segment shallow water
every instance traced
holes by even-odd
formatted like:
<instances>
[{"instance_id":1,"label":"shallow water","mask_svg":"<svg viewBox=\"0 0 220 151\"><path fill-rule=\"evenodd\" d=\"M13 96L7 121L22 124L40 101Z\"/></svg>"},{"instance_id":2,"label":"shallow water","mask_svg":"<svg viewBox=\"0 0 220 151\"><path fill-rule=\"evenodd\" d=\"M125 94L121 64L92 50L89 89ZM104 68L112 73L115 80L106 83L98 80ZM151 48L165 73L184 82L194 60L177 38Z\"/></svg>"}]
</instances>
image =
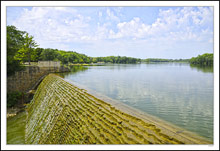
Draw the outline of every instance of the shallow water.
<instances>
[{"instance_id":1,"label":"shallow water","mask_svg":"<svg viewBox=\"0 0 220 151\"><path fill-rule=\"evenodd\" d=\"M126 104L149 114L153 115L178 126L188 130L194 132L211 140L213 139L213 93L214 89L213 80L213 70L206 68L197 68L185 63L158 63L156 64L133 64L101 66L90 66L86 68L75 67L71 73L63 74L65 79L68 79L85 86L102 94Z\"/></svg>"}]
</instances>

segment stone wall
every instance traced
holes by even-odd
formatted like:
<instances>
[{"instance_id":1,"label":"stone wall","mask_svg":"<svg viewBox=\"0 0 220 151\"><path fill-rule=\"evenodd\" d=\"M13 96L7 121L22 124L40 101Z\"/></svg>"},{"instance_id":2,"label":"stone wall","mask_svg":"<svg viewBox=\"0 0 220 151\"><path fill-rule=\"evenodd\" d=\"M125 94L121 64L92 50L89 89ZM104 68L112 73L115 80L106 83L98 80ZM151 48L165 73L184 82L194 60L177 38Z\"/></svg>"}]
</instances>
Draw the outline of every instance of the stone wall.
<instances>
[{"instance_id":1,"label":"stone wall","mask_svg":"<svg viewBox=\"0 0 220 151\"><path fill-rule=\"evenodd\" d=\"M30 67L25 67L27 68L23 71L16 72L15 75L8 77L7 78L7 92L12 92L17 91L24 92L24 93L31 89L33 89L32 88L38 80L49 73L58 72L63 72L68 71L68 69L63 67L44 67L32 66L28 66Z\"/></svg>"},{"instance_id":2,"label":"stone wall","mask_svg":"<svg viewBox=\"0 0 220 151\"><path fill-rule=\"evenodd\" d=\"M38 66L41 67L58 67L58 69L61 65L60 66L60 61L38 61Z\"/></svg>"}]
</instances>

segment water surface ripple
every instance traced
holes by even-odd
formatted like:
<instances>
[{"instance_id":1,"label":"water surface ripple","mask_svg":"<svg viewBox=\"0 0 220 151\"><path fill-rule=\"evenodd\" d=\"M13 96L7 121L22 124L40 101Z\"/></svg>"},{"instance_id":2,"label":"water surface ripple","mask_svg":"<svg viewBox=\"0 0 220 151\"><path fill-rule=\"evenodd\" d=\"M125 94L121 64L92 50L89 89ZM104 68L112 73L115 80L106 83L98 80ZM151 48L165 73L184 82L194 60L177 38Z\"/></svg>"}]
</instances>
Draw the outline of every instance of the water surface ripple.
<instances>
[{"instance_id":1,"label":"water surface ripple","mask_svg":"<svg viewBox=\"0 0 220 151\"><path fill-rule=\"evenodd\" d=\"M68 79L85 86L102 94L124 103L130 106L160 118L171 123L188 130L194 132L211 140L213 140L213 87L213 72L209 72L201 70L197 70L188 64L180 63L165 63L161 64L151 64L121 65L99 66L89 66L87 70L84 70L67 74L64 74L64 78Z\"/></svg>"}]
</instances>

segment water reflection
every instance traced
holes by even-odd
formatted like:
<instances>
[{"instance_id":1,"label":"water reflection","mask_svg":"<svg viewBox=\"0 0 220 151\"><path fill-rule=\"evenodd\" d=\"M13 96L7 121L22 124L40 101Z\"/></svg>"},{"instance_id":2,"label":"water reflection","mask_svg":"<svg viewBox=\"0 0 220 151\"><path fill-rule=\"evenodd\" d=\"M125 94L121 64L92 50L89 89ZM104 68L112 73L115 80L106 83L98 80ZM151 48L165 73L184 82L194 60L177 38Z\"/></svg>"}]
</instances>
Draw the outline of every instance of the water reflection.
<instances>
[{"instance_id":1,"label":"water reflection","mask_svg":"<svg viewBox=\"0 0 220 151\"><path fill-rule=\"evenodd\" d=\"M89 66L89 68L100 70L106 69L111 70L125 70L135 68L140 68L141 66L141 64L119 64L121 65L115 64L105 64L107 65L99 66Z\"/></svg>"},{"instance_id":2,"label":"water reflection","mask_svg":"<svg viewBox=\"0 0 220 151\"><path fill-rule=\"evenodd\" d=\"M88 68L88 67L78 65L76 66L70 66L70 72L60 73L58 74L62 76L62 77L66 77L66 76L75 74L79 72L84 72L89 69Z\"/></svg>"},{"instance_id":3,"label":"water reflection","mask_svg":"<svg viewBox=\"0 0 220 151\"><path fill-rule=\"evenodd\" d=\"M198 65L190 64L190 66L192 69L196 69L197 71L201 71L207 73L213 73L213 66L204 66Z\"/></svg>"},{"instance_id":4,"label":"water reflection","mask_svg":"<svg viewBox=\"0 0 220 151\"><path fill-rule=\"evenodd\" d=\"M197 70L186 63L156 63L152 64L119 65L103 66L90 66L82 71L71 74L66 74L65 78L73 81L105 95L119 101L145 112L153 115L177 125L188 130L192 131L212 140L213 136L213 73L202 72Z\"/></svg>"}]
</instances>

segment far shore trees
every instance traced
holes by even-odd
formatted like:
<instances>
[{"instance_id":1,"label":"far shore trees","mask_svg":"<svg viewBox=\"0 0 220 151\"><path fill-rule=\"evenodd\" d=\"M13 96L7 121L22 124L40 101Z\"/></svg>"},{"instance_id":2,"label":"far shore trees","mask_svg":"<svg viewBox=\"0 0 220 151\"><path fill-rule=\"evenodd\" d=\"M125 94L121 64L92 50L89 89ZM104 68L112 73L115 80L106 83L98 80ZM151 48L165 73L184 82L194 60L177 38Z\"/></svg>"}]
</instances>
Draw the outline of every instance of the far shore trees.
<instances>
[{"instance_id":1,"label":"far shore trees","mask_svg":"<svg viewBox=\"0 0 220 151\"><path fill-rule=\"evenodd\" d=\"M213 54L209 54L207 53L200 56L189 59L166 59L154 58L142 59L123 56L118 56L96 57L90 57L84 54L81 54L74 51L67 51L49 48L35 48L38 46L34 40L34 37L28 34L27 32L18 30L15 26L7 26L7 74L10 75L17 71L22 67L22 63L26 62L30 62L45 61L60 61L64 65L85 64L96 63L102 63L125 64L134 64L144 62L148 63L151 62L189 62L192 64L204 65L208 66L209 65L213 65Z\"/></svg>"},{"instance_id":2,"label":"far shore trees","mask_svg":"<svg viewBox=\"0 0 220 151\"><path fill-rule=\"evenodd\" d=\"M142 61L147 63L154 62L160 62L158 63L163 62L187 62L190 60L188 59L169 59L155 58L146 58L148 59L143 59Z\"/></svg>"},{"instance_id":3,"label":"far shore trees","mask_svg":"<svg viewBox=\"0 0 220 151\"><path fill-rule=\"evenodd\" d=\"M190 63L195 65L206 66L213 66L213 54L209 53L206 53L202 55L198 55L197 57L193 57L190 59Z\"/></svg>"}]
</instances>

